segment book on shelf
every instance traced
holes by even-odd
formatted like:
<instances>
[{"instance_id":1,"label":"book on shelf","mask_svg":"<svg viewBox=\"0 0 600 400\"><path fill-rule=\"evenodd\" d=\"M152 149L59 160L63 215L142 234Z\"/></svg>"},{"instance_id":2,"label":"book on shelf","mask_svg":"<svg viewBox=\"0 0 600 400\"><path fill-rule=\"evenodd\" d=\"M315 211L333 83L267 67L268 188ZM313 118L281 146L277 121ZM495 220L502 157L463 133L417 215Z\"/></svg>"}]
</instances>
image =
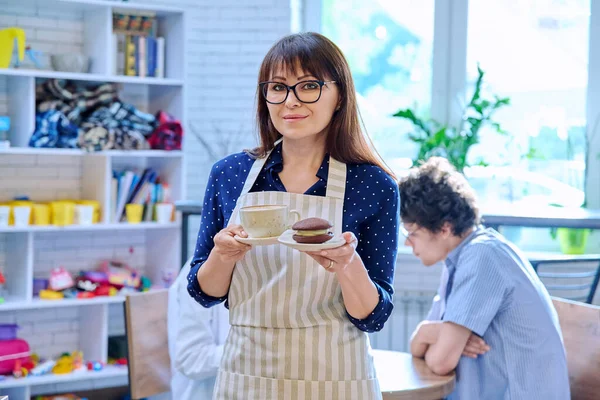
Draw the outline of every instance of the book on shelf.
<instances>
[{"instance_id":1,"label":"book on shelf","mask_svg":"<svg viewBox=\"0 0 600 400\"><path fill-rule=\"evenodd\" d=\"M165 41L163 37L159 37L158 33L156 16L152 14L142 15L131 15L119 13L113 13L113 48L114 58L113 72L117 75L165 78Z\"/></svg>"},{"instance_id":2,"label":"book on shelf","mask_svg":"<svg viewBox=\"0 0 600 400\"><path fill-rule=\"evenodd\" d=\"M125 208L126 204L144 204L143 221L149 222L153 220L153 211L155 203L170 202L170 189L168 183L162 181L157 172L151 168L145 168L141 173L137 170L126 170L120 171L114 170L111 185L111 222L116 223L126 220Z\"/></svg>"}]
</instances>

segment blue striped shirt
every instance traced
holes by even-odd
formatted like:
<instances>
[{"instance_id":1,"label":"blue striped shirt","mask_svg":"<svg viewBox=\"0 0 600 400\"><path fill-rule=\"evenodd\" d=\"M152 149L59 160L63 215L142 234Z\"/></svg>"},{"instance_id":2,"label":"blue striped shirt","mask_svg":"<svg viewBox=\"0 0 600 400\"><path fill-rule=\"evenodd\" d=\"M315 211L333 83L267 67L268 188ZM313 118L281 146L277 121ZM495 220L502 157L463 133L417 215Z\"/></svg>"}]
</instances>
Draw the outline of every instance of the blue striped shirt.
<instances>
[{"instance_id":1,"label":"blue striped shirt","mask_svg":"<svg viewBox=\"0 0 600 400\"><path fill-rule=\"evenodd\" d=\"M489 352L475 359L462 356L456 369L457 381L455 390L449 399L473 400L520 399L561 400L570 399L570 392L565 351L557 314L547 291L524 255L493 229L478 228L447 256L446 261L449 277L446 293L446 309L441 319L464 326L483 338L491 348Z\"/></svg>"}]
</instances>

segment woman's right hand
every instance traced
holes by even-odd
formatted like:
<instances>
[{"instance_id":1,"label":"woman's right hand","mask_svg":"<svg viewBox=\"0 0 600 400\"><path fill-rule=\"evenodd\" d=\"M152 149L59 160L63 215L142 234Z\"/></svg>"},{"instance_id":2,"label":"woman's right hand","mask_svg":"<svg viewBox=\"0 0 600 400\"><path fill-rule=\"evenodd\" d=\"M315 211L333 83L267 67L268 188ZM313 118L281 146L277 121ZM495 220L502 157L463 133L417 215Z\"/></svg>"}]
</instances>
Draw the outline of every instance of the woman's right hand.
<instances>
[{"instance_id":1,"label":"woman's right hand","mask_svg":"<svg viewBox=\"0 0 600 400\"><path fill-rule=\"evenodd\" d=\"M249 237L240 225L234 225L223 229L217 233L214 238L214 247L211 253L218 257L219 260L223 263L234 263L242 259L245 255L253 246L236 241L233 236L237 235L244 238Z\"/></svg>"}]
</instances>

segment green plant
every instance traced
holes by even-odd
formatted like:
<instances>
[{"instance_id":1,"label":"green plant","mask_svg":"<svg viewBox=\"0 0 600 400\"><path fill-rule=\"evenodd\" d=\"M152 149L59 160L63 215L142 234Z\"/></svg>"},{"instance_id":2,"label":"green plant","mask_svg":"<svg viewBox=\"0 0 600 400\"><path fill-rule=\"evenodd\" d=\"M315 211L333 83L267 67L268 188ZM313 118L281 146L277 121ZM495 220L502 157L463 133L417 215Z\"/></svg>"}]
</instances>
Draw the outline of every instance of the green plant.
<instances>
[{"instance_id":1,"label":"green plant","mask_svg":"<svg viewBox=\"0 0 600 400\"><path fill-rule=\"evenodd\" d=\"M584 254L589 235L593 229L562 228L552 227L550 230L550 235L553 240L558 240L563 254ZM593 140L597 131L599 119L596 119L589 136L587 130L584 134L585 143L584 178L583 191L584 189L584 199L580 207L587 208L587 186L589 170L588 166L591 158L590 151L590 144ZM571 138L567 136L567 156L569 160L573 160L573 147ZM551 203L550 206L559 207L563 206L559 204ZM600 159L600 154L597 154L595 158Z\"/></svg>"},{"instance_id":2,"label":"green plant","mask_svg":"<svg viewBox=\"0 0 600 400\"><path fill-rule=\"evenodd\" d=\"M416 165L420 160L425 160L432 156L440 156L444 157L461 172L469 165L468 154L472 146L480 142L480 130L485 126L489 126L499 133L504 135L508 134L492 118L494 113L500 108L510 104L509 98L503 98L493 95L491 99L486 97L482 93L483 78L485 74L478 64L478 75L472 97L465 107L461 121L458 127L454 127L442 124L432 119L426 121L418 117L411 108L398 111L392 116L407 119L413 123L415 131L408 134L409 139L419 146L418 154L412 163ZM478 165L487 165L482 161L478 161Z\"/></svg>"}]
</instances>

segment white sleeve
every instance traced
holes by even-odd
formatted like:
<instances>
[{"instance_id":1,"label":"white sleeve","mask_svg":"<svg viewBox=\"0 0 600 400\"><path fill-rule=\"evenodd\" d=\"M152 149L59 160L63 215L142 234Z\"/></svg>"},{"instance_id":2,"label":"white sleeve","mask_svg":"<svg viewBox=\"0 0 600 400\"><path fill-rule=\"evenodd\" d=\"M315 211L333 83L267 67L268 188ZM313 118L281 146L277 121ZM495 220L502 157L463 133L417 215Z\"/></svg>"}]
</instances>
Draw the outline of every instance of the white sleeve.
<instances>
[{"instance_id":1,"label":"white sleeve","mask_svg":"<svg viewBox=\"0 0 600 400\"><path fill-rule=\"evenodd\" d=\"M441 301L440 296L438 293L433 299L431 307L425 320L432 321L437 321L441 320Z\"/></svg>"},{"instance_id":2,"label":"white sleeve","mask_svg":"<svg viewBox=\"0 0 600 400\"><path fill-rule=\"evenodd\" d=\"M425 320L436 321L441 320L445 312L445 300L447 288L449 277L449 272L448 267L444 264L442 268L438 290L438 291L432 302L431 308Z\"/></svg>"},{"instance_id":3,"label":"white sleeve","mask_svg":"<svg viewBox=\"0 0 600 400\"><path fill-rule=\"evenodd\" d=\"M181 373L191 379L200 380L216 376L223 351L223 345L217 345L217 341L213 334L211 327L212 314L211 310L203 307L190 296L187 291L187 282L184 276L181 283L177 282L178 286L176 290L179 305L177 313L177 330L175 336L174 355L174 367Z\"/></svg>"}]
</instances>

